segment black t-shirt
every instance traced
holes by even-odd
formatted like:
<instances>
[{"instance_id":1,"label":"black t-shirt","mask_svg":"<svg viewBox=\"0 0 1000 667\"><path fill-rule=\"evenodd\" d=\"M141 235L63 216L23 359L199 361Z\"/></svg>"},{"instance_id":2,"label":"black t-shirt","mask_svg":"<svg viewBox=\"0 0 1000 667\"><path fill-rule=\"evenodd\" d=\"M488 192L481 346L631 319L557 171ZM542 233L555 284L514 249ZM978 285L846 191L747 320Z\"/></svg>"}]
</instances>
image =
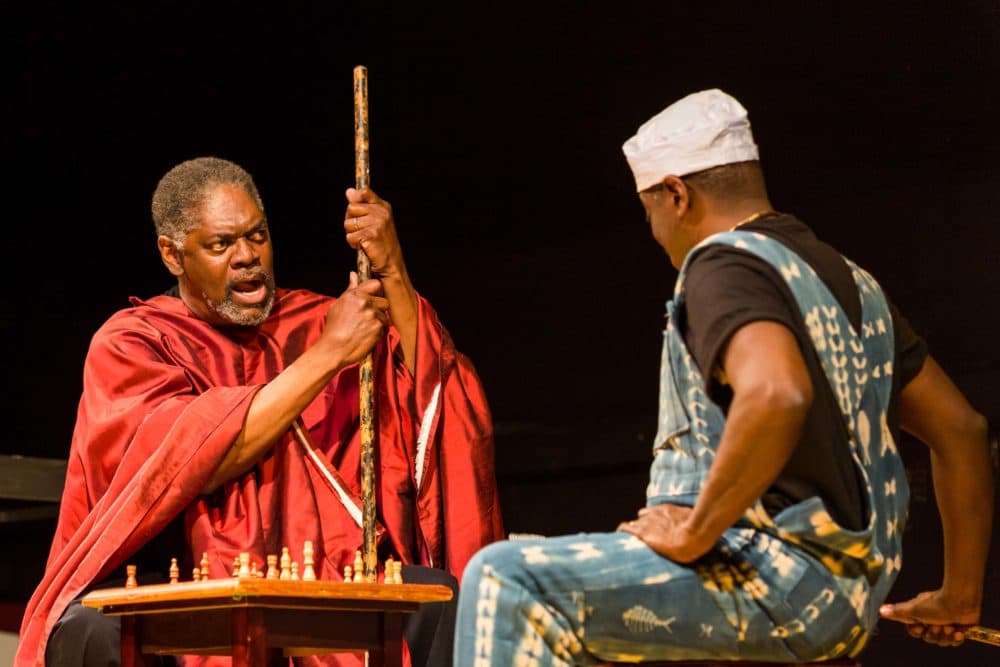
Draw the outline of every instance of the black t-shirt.
<instances>
[{"instance_id":1,"label":"black t-shirt","mask_svg":"<svg viewBox=\"0 0 1000 667\"><path fill-rule=\"evenodd\" d=\"M717 244L702 251L689 263L686 281L686 313L681 325L688 346L705 379L707 393L727 412L732 398L731 390L712 377L720 354L733 332L754 321L766 320L781 323L793 331L799 343L814 389L814 402L808 414L800 441L772 487L763 495L762 503L772 516L791 505L814 496L820 496L834 520L847 529L862 529L866 525L867 503L864 485L851 459L847 433L837 401L823 371L795 299L783 279L769 263L745 251ZM782 243L808 263L831 291L856 330L860 330L861 304L850 269L835 249L819 240L807 226L788 214L770 214L739 228L743 231L756 231ZM919 373L927 354L926 345L890 301L889 305L895 334L895 354L892 395L887 418L894 437L898 437L898 391Z\"/></svg>"}]
</instances>

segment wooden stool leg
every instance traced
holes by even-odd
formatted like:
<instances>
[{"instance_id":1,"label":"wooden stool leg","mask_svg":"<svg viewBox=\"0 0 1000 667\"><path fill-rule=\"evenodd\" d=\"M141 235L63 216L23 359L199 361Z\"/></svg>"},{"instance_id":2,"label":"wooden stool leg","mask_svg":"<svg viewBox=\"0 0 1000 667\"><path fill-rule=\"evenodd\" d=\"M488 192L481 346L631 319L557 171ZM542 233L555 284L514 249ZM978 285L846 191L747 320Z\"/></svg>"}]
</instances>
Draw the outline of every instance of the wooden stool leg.
<instances>
[{"instance_id":1,"label":"wooden stool leg","mask_svg":"<svg viewBox=\"0 0 1000 667\"><path fill-rule=\"evenodd\" d=\"M245 607L232 608L231 620L232 667L267 667L269 654L267 647L266 636L263 620L263 611L259 609L249 609Z\"/></svg>"},{"instance_id":2,"label":"wooden stool leg","mask_svg":"<svg viewBox=\"0 0 1000 667\"><path fill-rule=\"evenodd\" d=\"M137 618L134 616L121 616L121 637L120 641L121 661L121 667L141 667L140 645L137 630Z\"/></svg>"},{"instance_id":3,"label":"wooden stool leg","mask_svg":"<svg viewBox=\"0 0 1000 667\"><path fill-rule=\"evenodd\" d=\"M368 652L368 667L402 667L402 661L403 621L404 615L400 613L381 612L381 633L382 647Z\"/></svg>"}]
</instances>

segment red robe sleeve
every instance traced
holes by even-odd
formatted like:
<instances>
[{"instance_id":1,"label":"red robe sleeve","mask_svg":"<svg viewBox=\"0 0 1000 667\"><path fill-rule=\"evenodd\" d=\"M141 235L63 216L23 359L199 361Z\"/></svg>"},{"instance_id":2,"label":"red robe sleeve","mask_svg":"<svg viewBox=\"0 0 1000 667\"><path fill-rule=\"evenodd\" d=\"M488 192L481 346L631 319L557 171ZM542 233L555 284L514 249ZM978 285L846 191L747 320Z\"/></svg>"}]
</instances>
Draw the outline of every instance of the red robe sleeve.
<instances>
[{"instance_id":1,"label":"red robe sleeve","mask_svg":"<svg viewBox=\"0 0 1000 667\"><path fill-rule=\"evenodd\" d=\"M15 666L43 666L45 645L53 626L70 602L91 583L110 573L194 500L241 429L249 404L258 387L212 387L197 395L183 369L172 363L161 334L130 311L124 311L107 322L93 338L84 369L84 387L73 438L59 519L43 579L29 602L22 625Z\"/></svg>"},{"instance_id":2,"label":"red robe sleeve","mask_svg":"<svg viewBox=\"0 0 1000 667\"><path fill-rule=\"evenodd\" d=\"M415 374L396 372L397 396L411 393L416 429L414 476L417 493L417 514L423 540L425 564L446 569L460 580L465 566L474 553L487 544L503 539L503 528L494 469L494 450L492 420L482 385L469 359L458 351L430 304L421 298Z\"/></svg>"}]
</instances>

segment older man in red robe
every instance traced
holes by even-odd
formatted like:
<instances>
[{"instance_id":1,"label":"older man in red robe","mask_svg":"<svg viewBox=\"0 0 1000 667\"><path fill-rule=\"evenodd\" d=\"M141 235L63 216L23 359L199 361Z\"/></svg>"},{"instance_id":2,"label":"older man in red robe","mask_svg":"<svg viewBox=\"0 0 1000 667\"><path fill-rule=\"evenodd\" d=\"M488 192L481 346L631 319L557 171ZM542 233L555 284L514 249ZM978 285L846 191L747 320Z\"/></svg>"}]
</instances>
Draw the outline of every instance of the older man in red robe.
<instances>
[{"instance_id":1,"label":"older man in red robe","mask_svg":"<svg viewBox=\"0 0 1000 667\"><path fill-rule=\"evenodd\" d=\"M115 313L94 336L85 365L84 382L58 525L44 578L28 605L15 665L114 665L119 658L116 622L78 604L81 594L119 578L125 562L136 563L153 582L176 556L187 573L207 552L211 578L229 576L234 556L247 551L258 564L287 545L297 561L306 539L315 544L315 567L319 578L336 578L361 544L357 362L370 351L374 354L377 420L377 490L379 553L408 563L407 580L435 581L458 576L476 549L503 536L494 474L491 420L481 386L469 361L456 350L430 305L416 293L406 271L389 204L369 190L347 190L346 242L368 254L375 278L360 283L352 273L349 287L338 299L274 286L271 241L262 201L249 174L235 164L215 158L200 158L177 165L159 183L151 203L162 261L178 281L175 289ZM405 631L414 664L450 664L451 608L416 615Z\"/></svg>"}]
</instances>

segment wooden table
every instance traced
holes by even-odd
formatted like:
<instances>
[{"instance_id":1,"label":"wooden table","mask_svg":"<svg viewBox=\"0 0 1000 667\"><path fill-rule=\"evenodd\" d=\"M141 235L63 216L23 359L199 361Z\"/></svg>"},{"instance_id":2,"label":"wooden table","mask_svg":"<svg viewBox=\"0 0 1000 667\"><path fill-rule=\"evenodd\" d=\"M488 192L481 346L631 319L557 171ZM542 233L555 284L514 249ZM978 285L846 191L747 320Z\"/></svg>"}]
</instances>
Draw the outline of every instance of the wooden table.
<instances>
[{"instance_id":1,"label":"wooden table","mask_svg":"<svg viewBox=\"0 0 1000 667\"><path fill-rule=\"evenodd\" d=\"M328 654L338 652L369 652L369 666L401 666L403 616L416 610L420 603L451 600L452 591L446 586L417 584L370 584L327 581L286 581L247 577L97 590L83 597L82 604L122 618L122 667L135 667L146 662L142 655L232 655L233 667L261 667L284 657Z\"/></svg>"}]
</instances>

